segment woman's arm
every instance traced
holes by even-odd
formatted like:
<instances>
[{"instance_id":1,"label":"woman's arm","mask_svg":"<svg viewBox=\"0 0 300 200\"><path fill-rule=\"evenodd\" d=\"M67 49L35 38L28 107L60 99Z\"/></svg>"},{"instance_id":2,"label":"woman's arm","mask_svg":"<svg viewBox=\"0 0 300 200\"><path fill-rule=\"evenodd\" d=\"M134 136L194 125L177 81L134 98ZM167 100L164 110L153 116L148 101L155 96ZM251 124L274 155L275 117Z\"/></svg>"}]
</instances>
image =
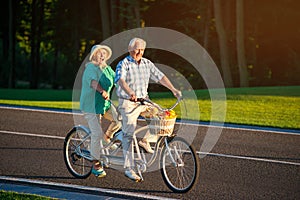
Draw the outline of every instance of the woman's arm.
<instances>
[{"instance_id":1,"label":"woman's arm","mask_svg":"<svg viewBox=\"0 0 300 200\"><path fill-rule=\"evenodd\" d=\"M98 82L94 80L92 80L91 82L91 86L90 84L91 88L92 88L101 94L104 99L107 100L109 97L108 93L104 90Z\"/></svg>"}]
</instances>

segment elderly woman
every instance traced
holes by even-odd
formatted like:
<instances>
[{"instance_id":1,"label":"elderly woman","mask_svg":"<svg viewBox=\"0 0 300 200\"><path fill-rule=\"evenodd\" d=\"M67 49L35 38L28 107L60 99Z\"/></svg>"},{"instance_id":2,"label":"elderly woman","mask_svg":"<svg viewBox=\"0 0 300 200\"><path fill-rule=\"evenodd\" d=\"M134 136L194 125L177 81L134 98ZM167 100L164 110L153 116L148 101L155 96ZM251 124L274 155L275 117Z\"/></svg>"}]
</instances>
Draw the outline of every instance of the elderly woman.
<instances>
[{"instance_id":1,"label":"elderly woman","mask_svg":"<svg viewBox=\"0 0 300 200\"><path fill-rule=\"evenodd\" d=\"M99 162L100 156L100 141L103 136L103 143L107 143L115 132L121 128L121 123L114 121L110 107L111 107L110 101L106 101L109 99L110 92L113 87L115 74L111 67L107 65L106 61L111 57L112 53L111 49L107 46L103 45L94 45L91 50L89 60L91 61L87 64L83 74L82 81L82 86L80 100L80 108L83 113L85 118L87 121L91 131L91 156L94 158L92 172L95 176L100 177L104 177L106 174L103 168ZM101 121L102 117L103 117L111 121L111 123L104 135L101 126Z\"/></svg>"}]
</instances>

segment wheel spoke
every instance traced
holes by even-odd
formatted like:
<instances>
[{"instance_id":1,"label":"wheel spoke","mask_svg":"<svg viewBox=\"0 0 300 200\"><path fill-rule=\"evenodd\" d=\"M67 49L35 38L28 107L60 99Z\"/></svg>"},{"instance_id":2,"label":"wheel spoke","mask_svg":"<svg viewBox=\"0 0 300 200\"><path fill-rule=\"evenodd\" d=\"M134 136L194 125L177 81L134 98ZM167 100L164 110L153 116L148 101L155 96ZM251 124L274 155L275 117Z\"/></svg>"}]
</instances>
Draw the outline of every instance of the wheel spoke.
<instances>
[{"instance_id":1,"label":"wheel spoke","mask_svg":"<svg viewBox=\"0 0 300 200\"><path fill-rule=\"evenodd\" d=\"M179 139L174 139L170 141L168 145L170 149L170 151L167 150L167 147L165 147L162 153L161 163L162 165L162 172L164 179L167 184L169 188L176 192L185 192L191 189L198 178L199 172L199 161L192 147L182 138L177 138ZM175 163L171 162L175 160Z\"/></svg>"},{"instance_id":2,"label":"wheel spoke","mask_svg":"<svg viewBox=\"0 0 300 200\"><path fill-rule=\"evenodd\" d=\"M87 156L89 152L88 149L90 142L89 138L86 138L88 135L88 133L84 132L84 131L80 129L78 130L74 130L73 132L69 133L67 137L66 136L64 151L65 161L68 169L72 175L78 178L86 178L90 173L92 164L91 163L83 154L84 152Z\"/></svg>"}]
</instances>

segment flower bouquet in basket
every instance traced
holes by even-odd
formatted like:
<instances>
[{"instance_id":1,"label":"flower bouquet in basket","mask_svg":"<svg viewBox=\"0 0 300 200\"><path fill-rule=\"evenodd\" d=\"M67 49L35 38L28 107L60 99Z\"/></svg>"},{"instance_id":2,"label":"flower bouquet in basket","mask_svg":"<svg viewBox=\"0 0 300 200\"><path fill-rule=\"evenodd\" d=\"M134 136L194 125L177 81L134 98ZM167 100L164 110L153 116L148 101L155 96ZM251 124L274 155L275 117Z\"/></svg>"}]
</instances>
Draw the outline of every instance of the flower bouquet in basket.
<instances>
[{"instance_id":1,"label":"flower bouquet in basket","mask_svg":"<svg viewBox=\"0 0 300 200\"><path fill-rule=\"evenodd\" d=\"M168 136L172 135L172 134L176 120L177 115L176 114L174 110L170 110L160 111L155 107L148 107L143 117L145 118L150 130L150 133L155 135L156 134L160 136Z\"/></svg>"}]
</instances>

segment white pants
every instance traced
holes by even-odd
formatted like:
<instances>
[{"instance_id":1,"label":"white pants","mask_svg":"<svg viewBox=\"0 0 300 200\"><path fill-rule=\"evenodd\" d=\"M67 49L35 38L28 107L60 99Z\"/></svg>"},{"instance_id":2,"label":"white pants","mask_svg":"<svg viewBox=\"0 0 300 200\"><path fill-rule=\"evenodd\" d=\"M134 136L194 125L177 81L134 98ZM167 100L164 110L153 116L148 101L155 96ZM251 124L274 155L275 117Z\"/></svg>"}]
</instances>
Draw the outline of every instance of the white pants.
<instances>
[{"instance_id":1,"label":"white pants","mask_svg":"<svg viewBox=\"0 0 300 200\"><path fill-rule=\"evenodd\" d=\"M101 138L103 138L103 131L101 125L100 126L102 117L106 118L107 120L111 121L111 123L108 128L105 134L110 137L112 137L114 133L120 129L121 127L121 122L119 121L115 121L112 116L111 109L109 109L103 116L98 114L88 113L84 113L84 116L88 123L89 127L91 131L91 155L94 159L95 160L99 160L100 158L100 149L101 151L100 142Z\"/></svg>"},{"instance_id":2,"label":"white pants","mask_svg":"<svg viewBox=\"0 0 300 200\"><path fill-rule=\"evenodd\" d=\"M123 139L122 141L124 158L125 158L124 164L124 168L132 168L134 167L134 163L133 158L134 158L133 143L133 135L135 131L137 124L137 119L141 113L145 111L147 107L148 106L142 105L139 106L139 103L138 103L123 99L119 99L119 111L122 117L122 123Z\"/></svg>"}]
</instances>

